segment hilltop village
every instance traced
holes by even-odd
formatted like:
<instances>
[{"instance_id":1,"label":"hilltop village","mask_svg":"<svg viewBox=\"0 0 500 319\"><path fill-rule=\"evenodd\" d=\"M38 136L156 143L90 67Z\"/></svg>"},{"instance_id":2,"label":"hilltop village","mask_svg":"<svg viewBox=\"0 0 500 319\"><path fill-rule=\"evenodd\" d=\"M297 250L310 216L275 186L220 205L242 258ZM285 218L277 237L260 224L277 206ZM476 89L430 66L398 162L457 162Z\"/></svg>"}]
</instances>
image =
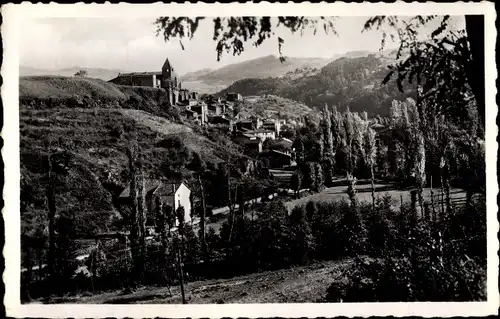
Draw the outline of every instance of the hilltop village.
<instances>
[{"instance_id":1,"label":"hilltop village","mask_svg":"<svg viewBox=\"0 0 500 319\"><path fill-rule=\"evenodd\" d=\"M201 95L196 92L192 92L182 87L182 81L167 57L160 72L145 72L121 73L109 82L120 85L137 86L144 86L163 89L167 92L170 105L177 107L186 120L196 125L216 128L222 132L231 136L232 140L240 146L245 154L254 157L264 157L268 159L270 168L283 168L294 164L293 140L282 136L282 132L288 128L286 119L276 118L265 118L257 116L242 116L239 110L243 99L242 94L235 92L226 93L225 96ZM280 144L279 149L274 149L264 152L264 144L265 140L274 140L276 144Z\"/></svg>"}]
</instances>

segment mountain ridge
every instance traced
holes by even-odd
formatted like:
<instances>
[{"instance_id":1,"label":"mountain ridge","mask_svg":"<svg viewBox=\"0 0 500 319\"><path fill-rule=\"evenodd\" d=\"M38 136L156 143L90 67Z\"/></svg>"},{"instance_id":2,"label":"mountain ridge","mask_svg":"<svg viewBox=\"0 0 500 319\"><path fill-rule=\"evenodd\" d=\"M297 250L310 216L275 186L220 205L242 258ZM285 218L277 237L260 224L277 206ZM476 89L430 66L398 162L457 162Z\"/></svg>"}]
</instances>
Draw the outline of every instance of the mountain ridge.
<instances>
[{"instance_id":1,"label":"mountain ridge","mask_svg":"<svg viewBox=\"0 0 500 319\"><path fill-rule=\"evenodd\" d=\"M351 58L343 56L329 63L315 72L303 72L303 74L289 74L281 77L255 78L250 78L237 81L223 90L219 91L215 95L222 96L229 92L238 92L244 96L265 95L274 95L290 99L304 104L313 109L321 109L325 104L336 107L341 111L348 108L352 111L361 112L365 111L371 116L389 116L393 99L400 100L413 95L412 87L409 85L407 92L400 92L393 81L382 86L383 80L389 71L387 66L396 60L381 54L371 54L366 56Z\"/></svg>"}]
</instances>

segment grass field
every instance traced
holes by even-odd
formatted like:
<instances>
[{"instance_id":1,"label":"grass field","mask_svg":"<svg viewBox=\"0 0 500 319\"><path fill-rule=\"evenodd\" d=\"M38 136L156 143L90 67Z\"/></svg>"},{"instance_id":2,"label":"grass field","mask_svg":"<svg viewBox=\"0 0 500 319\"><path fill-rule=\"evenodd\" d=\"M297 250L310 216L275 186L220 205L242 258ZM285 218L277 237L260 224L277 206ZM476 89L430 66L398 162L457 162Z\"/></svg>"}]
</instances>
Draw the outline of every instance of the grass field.
<instances>
[{"instance_id":1,"label":"grass field","mask_svg":"<svg viewBox=\"0 0 500 319\"><path fill-rule=\"evenodd\" d=\"M335 186L323 189L321 192L293 200L285 201L285 206L289 212L296 206L305 205L310 201L319 202L332 202L344 200L349 200L347 193L347 186ZM404 205L411 202L411 197L410 193L412 189L396 189L392 184L386 183L375 183L376 193L376 197L381 197L387 194L393 198L395 206L399 207L402 199ZM360 202L372 202L371 191L371 184L359 184L357 187L357 197ZM459 204L465 202L465 191L458 189L451 189L450 195L452 203ZM207 223L207 230L210 226L218 233L222 224L227 220L227 216L221 216L214 221ZM438 208L441 202L440 197L440 189L434 189L434 197L436 208ZM423 193L424 199L430 202L431 198L430 192L430 188L426 188ZM251 218L253 211L247 211L246 216Z\"/></svg>"},{"instance_id":2,"label":"grass field","mask_svg":"<svg viewBox=\"0 0 500 319\"><path fill-rule=\"evenodd\" d=\"M306 204L310 201L321 202L325 202L345 200L349 200L347 193L347 186L333 186L335 187L326 188L321 192L308 196L286 202L285 205L290 211L293 207ZM413 189L397 189L391 184L378 183L374 185L376 190L375 197L381 197L387 194L391 196L395 202L400 205L402 199L404 203L408 203L411 201L410 192ZM357 193L357 197L360 202L364 201L368 202L372 202L371 191L371 184L361 184L356 186ZM450 196L453 203L460 203L465 201L465 191L458 189L451 189ZM431 201L430 188L425 188L423 194L425 201ZM434 197L436 205L438 205L440 190L435 188L434 191Z\"/></svg>"}]
</instances>

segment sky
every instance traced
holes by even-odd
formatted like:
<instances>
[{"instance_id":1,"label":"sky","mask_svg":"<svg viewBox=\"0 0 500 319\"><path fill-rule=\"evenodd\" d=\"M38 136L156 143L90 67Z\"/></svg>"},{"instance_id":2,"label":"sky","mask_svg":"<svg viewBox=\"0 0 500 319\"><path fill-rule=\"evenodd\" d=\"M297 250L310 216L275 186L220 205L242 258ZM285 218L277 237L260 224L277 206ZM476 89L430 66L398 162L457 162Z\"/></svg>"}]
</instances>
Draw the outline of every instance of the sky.
<instances>
[{"instance_id":1,"label":"sky","mask_svg":"<svg viewBox=\"0 0 500 319\"><path fill-rule=\"evenodd\" d=\"M278 55L277 38L272 38L256 48L247 42L244 52L240 56L224 55L219 63L217 62L215 48L216 44L213 40L213 19L202 20L193 40L183 39L184 51L177 39L165 42L162 36L156 36L155 17L132 20L115 18L49 18L23 21L23 29L31 31L20 34L20 65L47 70L74 67L85 67L115 69L122 71L159 71L167 56L179 74L183 74L207 68L214 69L230 64L273 54ZM339 17L335 22L336 35L319 30L314 36L311 30L301 35L292 33L283 27L276 30L276 35L282 37L285 41L282 51L285 56L329 58L337 54L356 50L377 51L380 47L382 31L373 30L365 32L361 32L363 26L368 17ZM463 28L463 18L454 17L453 21L458 28ZM395 47L395 44L387 43Z\"/></svg>"}]
</instances>

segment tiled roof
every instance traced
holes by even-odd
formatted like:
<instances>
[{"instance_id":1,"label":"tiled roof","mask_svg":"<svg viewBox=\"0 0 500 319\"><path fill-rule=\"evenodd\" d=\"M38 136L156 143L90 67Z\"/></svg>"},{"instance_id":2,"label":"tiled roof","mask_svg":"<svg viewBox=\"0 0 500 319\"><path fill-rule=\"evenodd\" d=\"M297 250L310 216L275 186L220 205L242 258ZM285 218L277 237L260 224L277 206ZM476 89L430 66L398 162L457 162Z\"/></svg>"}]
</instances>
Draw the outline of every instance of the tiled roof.
<instances>
[{"instance_id":1,"label":"tiled roof","mask_svg":"<svg viewBox=\"0 0 500 319\"><path fill-rule=\"evenodd\" d=\"M178 188L180 187L181 183L175 182L168 182L166 183L162 183L162 185L157 189L155 193L160 194L166 196L170 196L174 195Z\"/></svg>"},{"instance_id":2,"label":"tiled roof","mask_svg":"<svg viewBox=\"0 0 500 319\"><path fill-rule=\"evenodd\" d=\"M172 182L163 182L158 180L154 180L146 179L145 184L146 194L150 194L154 192L166 196L173 195L182 183ZM130 185L121 192L119 198L130 198Z\"/></svg>"},{"instance_id":3,"label":"tiled roof","mask_svg":"<svg viewBox=\"0 0 500 319\"><path fill-rule=\"evenodd\" d=\"M160 75L162 74L161 70L160 72L139 72L123 73L119 73L117 77L138 76L143 76L156 75Z\"/></svg>"},{"instance_id":4,"label":"tiled roof","mask_svg":"<svg viewBox=\"0 0 500 319\"><path fill-rule=\"evenodd\" d=\"M250 140L246 141L245 145L246 144L261 144L262 142L261 140L257 139L255 140Z\"/></svg>"},{"instance_id":5,"label":"tiled roof","mask_svg":"<svg viewBox=\"0 0 500 319\"><path fill-rule=\"evenodd\" d=\"M291 157L291 154L286 153L279 151L275 150L271 150L271 152L276 153L280 155L287 156L287 157Z\"/></svg>"},{"instance_id":6,"label":"tiled roof","mask_svg":"<svg viewBox=\"0 0 500 319\"><path fill-rule=\"evenodd\" d=\"M253 130L252 133L274 133L276 132L272 130L260 129L256 129L258 130Z\"/></svg>"}]
</instances>

